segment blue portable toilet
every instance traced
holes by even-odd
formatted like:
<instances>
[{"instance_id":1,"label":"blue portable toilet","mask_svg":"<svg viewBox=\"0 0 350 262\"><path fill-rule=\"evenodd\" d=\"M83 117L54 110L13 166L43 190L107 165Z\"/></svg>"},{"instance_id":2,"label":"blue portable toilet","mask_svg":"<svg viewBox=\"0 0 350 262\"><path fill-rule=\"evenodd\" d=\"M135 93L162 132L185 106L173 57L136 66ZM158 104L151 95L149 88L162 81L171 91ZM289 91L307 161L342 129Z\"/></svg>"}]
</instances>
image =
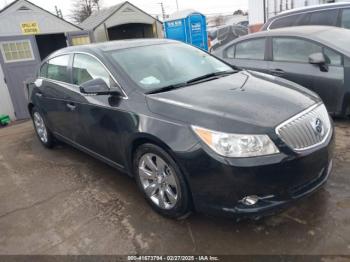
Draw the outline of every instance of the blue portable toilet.
<instances>
[{"instance_id":1,"label":"blue portable toilet","mask_svg":"<svg viewBox=\"0 0 350 262\"><path fill-rule=\"evenodd\" d=\"M166 38L172 39L188 43L195 46L208 51L208 42L206 22L206 17L202 14L193 10L184 10L175 13L171 15L169 19L164 22L165 32Z\"/></svg>"}]
</instances>

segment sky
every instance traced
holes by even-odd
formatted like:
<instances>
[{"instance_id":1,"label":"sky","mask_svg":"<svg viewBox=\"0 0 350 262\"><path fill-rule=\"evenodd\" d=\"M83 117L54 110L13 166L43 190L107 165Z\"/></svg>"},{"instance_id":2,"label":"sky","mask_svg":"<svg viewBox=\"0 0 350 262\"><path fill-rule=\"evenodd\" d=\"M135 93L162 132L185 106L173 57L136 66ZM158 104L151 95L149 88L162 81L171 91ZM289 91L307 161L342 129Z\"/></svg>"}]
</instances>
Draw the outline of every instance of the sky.
<instances>
[{"instance_id":1,"label":"sky","mask_svg":"<svg viewBox=\"0 0 350 262\"><path fill-rule=\"evenodd\" d=\"M237 9L248 10L248 0L178 0L179 9L194 9L205 14L216 14L220 13L225 14L233 13ZM128 1L147 12L153 15L161 15L161 8L159 3L163 2L164 7L166 14L171 14L177 10L176 4L176 0L130 0ZM70 10L72 9L72 0L28 0L35 4L51 12L55 13L55 5L62 10L64 18L69 19ZM101 0L102 7L107 7L123 2L122 0ZM3 8L6 4L10 4L13 0L0 0L0 8Z\"/></svg>"}]
</instances>

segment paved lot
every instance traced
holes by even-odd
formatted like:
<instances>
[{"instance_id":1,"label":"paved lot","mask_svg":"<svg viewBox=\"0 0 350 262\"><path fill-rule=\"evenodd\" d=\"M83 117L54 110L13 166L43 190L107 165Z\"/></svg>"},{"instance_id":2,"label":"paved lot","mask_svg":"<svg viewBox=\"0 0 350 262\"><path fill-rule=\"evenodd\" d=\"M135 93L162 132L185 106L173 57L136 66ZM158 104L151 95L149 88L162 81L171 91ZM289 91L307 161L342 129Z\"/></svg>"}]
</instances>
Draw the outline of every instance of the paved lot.
<instances>
[{"instance_id":1,"label":"paved lot","mask_svg":"<svg viewBox=\"0 0 350 262\"><path fill-rule=\"evenodd\" d=\"M350 254L350 121L338 123L334 172L326 186L311 197L298 202L297 205L278 215L257 221L245 221L237 223L227 219L208 217L198 214L193 215L185 221L175 221L163 218L152 211L143 199L133 180L102 163L68 146L60 146L52 150L44 149L39 143L34 134L31 121L0 129L0 254L165 254L328 254Z\"/></svg>"}]
</instances>

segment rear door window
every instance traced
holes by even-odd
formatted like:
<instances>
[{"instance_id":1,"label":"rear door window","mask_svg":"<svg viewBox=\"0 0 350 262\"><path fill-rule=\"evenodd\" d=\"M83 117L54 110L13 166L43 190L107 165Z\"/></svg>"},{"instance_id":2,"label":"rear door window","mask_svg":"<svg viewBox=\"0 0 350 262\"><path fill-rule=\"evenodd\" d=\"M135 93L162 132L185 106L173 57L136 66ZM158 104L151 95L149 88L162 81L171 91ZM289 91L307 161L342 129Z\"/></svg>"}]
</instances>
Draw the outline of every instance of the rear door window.
<instances>
[{"instance_id":1,"label":"rear door window","mask_svg":"<svg viewBox=\"0 0 350 262\"><path fill-rule=\"evenodd\" d=\"M67 71L70 56L68 55L61 55L49 60L47 63L47 78L63 82L69 83L70 81L69 82L68 69Z\"/></svg>"},{"instance_id":2,"label":"rear door window","mask_svg":"<svg viewBox=\"0 0 350 262\"><path fill-rule=\"evenodd\" d=\"M304 63L309 63L309 56L314 53L322 52L322 48L321 46L309 41L301 39L285 37L280 37L276 38L273 38L273 61L295 62Z\"/></svg>"},{"instance_id":3,"label":"rear door window","mask_svg":"<svg viewBox=\"0 0 350 262\"><path fill-rule=\"evenodd\" d=\"M322 25L335 26L338 18L338 12L340 12L336 9L332 10L330 10L315 12L311 13L309 25Z\"/></svg>"},{"instance_id":4,"label":"rear door window","mask_svg":"<svg viewBox=\"0 0 350 262\"><path fill-rule=\"evenodd\" d=\"M341 27L350 29L350 9L343 9L342 11L341 26Z\"/></svg>"},{"instance_id":5,"label":"rear door window","mask_svg":"<svg viewBox=\"0 0 350 262\"><path fill-rule=\"evenodd\" d=\"M247 59L260 60L264 60L265 52L265 38L258 38L260 39L248 40L244 41L237 44L236 43L235 58L238 59Z\"/></svg>"}]
</instances>

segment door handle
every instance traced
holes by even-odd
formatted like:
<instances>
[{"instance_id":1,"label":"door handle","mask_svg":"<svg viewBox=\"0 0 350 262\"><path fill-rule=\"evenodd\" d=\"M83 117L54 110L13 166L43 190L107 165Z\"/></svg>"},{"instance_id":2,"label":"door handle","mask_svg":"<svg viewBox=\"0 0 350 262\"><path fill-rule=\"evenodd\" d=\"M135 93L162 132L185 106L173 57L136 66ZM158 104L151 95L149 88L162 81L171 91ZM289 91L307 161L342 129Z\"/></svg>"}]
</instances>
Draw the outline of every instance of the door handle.
<instances>
[{"instance_id":1,"label":"door handle","mask_svg":"<svg viewBox=\"0 0 350 262\"><path fill-rule=\"evenodd\" d=\"M35 95L40 98L44 95L40 92L36 92Z\"/></svg>"},{"instance_id":2,"label":"door handle","mask_svg":"<svg viewBox=\"0 0 350 262\"><path fill-rule=\"evenodd\" d=\"M72 111L74 111L76 109L76 105L73 103L67 103L66 106Z\"/></svg>"},{"instance_id":3,"label":"door handle","mask_svg":"<svg viewBox=\"0 0 350 262\"><path fill-rule=\"evenodd\" d=\"M285 72L283 70L279 69L272 69L268 71L270 72L270 74L277 76L281 76L285 74Z\"/></svg>"}]
</instances>

